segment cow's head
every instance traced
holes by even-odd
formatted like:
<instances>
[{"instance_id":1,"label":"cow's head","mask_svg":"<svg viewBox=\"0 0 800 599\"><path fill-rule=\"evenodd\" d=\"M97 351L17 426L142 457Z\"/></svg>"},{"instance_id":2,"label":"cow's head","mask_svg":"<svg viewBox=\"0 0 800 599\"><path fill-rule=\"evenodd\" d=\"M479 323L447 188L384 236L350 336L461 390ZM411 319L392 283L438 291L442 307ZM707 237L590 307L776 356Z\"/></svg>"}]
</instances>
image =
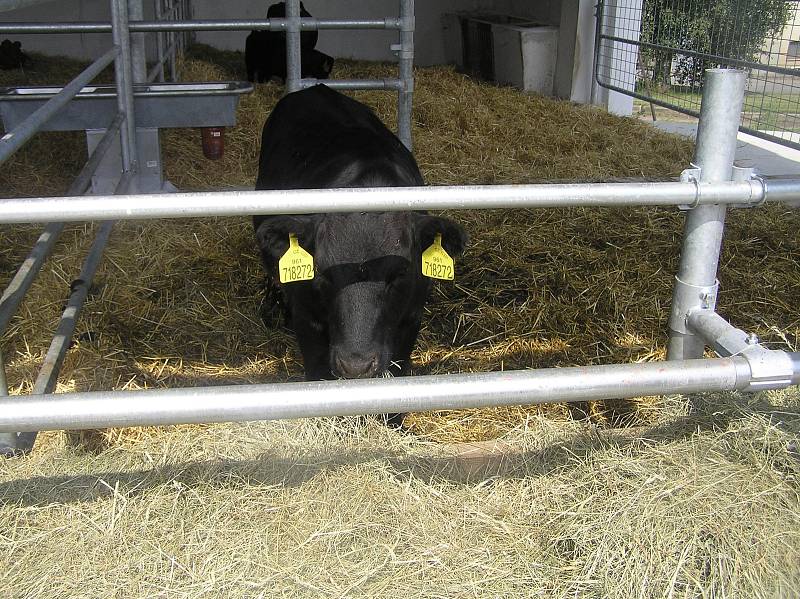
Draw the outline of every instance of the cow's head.
<instances>
[{"instance_id":1,"label":"cow's head","mask_svg":"<svg viewBox=\"0 0 800 599\"><path fill-rule=\"evenodd\" d=\"M442 234L442 246L453 257L460 255L466 244L466 234L460 226L445 218L410 212L391 213L349 213L270 217L259 226L257 234L261 247L268 250L276 261L287 251L289 233L296 234L302 247L314 255L316 277L311 281L286 285L311 285L315 311L328 336L330 349L328 358L332 374L345 378L367 378L400 371L400 366L391 364L393 359L410 353L418 329L423 307L431 282L421 274L421 253L434 242L436 234Z\"/></svg>"}]
</instances>

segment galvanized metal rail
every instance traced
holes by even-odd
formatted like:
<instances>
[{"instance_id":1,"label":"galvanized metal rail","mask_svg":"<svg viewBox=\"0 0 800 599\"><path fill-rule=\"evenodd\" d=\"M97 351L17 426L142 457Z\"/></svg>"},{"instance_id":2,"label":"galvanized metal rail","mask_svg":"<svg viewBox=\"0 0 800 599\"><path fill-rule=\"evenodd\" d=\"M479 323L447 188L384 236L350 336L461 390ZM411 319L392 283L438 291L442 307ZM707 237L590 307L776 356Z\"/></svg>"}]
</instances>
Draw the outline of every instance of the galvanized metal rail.
<instances>
[{"instance_id":1,"label":"galvanized metal rail","mask_svg":"<svg viewBox=\"0 0 800 599\"><path fill-rule=\"evenodd\" d=\"M236 20L225 20L155 21L131 20L129 26L130 32L173 32L266 30L275 31L287 31L289 18L272 18L274 19ZM109 33L112 29L111 24L104 22L65 22L38 23L34 22L0 23L0 34L32 34L41 33L56 34L79 33ZM402 26L402 18L389 17L381 19L320 19L312 17L301 17L301 30L400 30Z\"/></svg>"},{"instance_id":2,"label":"galvanized metal rail","mask_svg":"<svg viewBox=\"0 0 800 599\"><path fill-rule=\"evenodd\" d=\"M728 204L742 208L775 201L796 204L800 195L800 180L777 180L766 183L758 178L741 182L696 183L692 182L646 183L504 185L390 188L361 188L302 190L201 192L118 196L111 203L108 196L21 198L0 202L0 223L46 222L56 217L66 221L102 219L128 220L150 218L176 218L210 216L245 216L255 214L292 214L326 212L379 211L397 211L435 209L548 208L559 207L714 206Z\"/></svg>"},{"instance_id":3,"label":"galvanized metal rail","mask_svg":"<svg viewBox=\"0 0 800 599\"><path fill-rule=\"evenodd\" d=\"M0 34L27 33L65 34L70 33L106 33L116 31L138 34L149 32L158 33L158 60L145 77L146 81L163 80L164 51L170 61L172 80L176 80L174 52L179 42L173 36L165 51L160 34L195 31L229 31L258 30L281 31L286 33L287 62L286 93L313 86L323 81L312 78L302 78L300 56L300 32L312 30L398 30L399 43L391 48L398 53L399 77L380 80L323 80L328 87L350 90L389 90L398 92L398 137L408 148L412 149L411 122L411 108L413 99L414 17L414 0L399 0L399 16L380 19L321 19L310 17L301 17L299 0L287 0L286 5L286 18L243 20L161 20L151 21L120 19L112 13L112 20L120 26L102 22L0 23ZM156 16L170 18L178 13L176 5L165 15L157 5ZM111 0L112 9L118 15L127 14L127 8Z\"/></svg>"},{"instance_id":4,"label":"galvanized metal rail","mask_svg":"<svg viewBox=\"0 0 800 599\"><path fill-rule=\"evenodd\" d=\"M44 105L23 122L0 138L0 166L17 151L49 120L56 114L107 66L113 62L121 52L118 46L114 46L91 64Z\"/></svg>"},{"instance_id":5,"label":"galvanized metal rail","mask_svg":"<svg viewBox=\"0 0 800 599\"><path fill-rule=\"evenodd\" d=\"M746 357L737 356L727 358L692 360L664 363L627 364L468 374L252 385L224 386L137 391L113 391L60 394L57 400L43 396L0 398L0 430L52 430L279 419L469 408L634 397L646 395L684 394L724 390L748 390L754 380ZM800 363L794 354L795 371L789 384L800 382Z\"/></svg>"}]
</instances>

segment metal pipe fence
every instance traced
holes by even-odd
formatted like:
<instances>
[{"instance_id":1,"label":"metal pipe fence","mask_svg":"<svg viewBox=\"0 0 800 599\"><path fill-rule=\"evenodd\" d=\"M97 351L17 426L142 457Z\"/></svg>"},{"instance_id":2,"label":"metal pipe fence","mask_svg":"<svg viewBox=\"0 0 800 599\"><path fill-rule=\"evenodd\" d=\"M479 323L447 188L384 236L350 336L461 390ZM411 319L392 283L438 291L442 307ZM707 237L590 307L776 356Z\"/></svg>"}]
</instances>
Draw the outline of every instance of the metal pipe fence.
<instances>
[{"instance_id":1,"label":"metal pipe fence","mask_svg":"<svg viewBox=\"0 0 800 599\"><path fill-rule=\"evenodd\" d=\"M712 68L736 68L746 72L746 89L740 131L800 150L800 3L793 0L732 0L726 3L709 0L599 0L595 49L595 79L601 87L696 117L699 115L706 70Z\"/></svg>"},{"instance_id":2,"label":"metal pipe fence","mask_svg":"<svg viewBox=\"0 0 800 599\"><path fill-rule=\"evenodd\" d=\"M133 391L110 391L60 394L57 402L42 396L0 398L0 431L72 429L279 419L471 408L511 405L585 401L607 398L626 398L651 395L700 393L705 391L746 390L751 385L752 374L746 357L736 357L680 361L667 363L623 364L470 374L403 377L388 379L369 379ZM800 372L794 372L792 382L800 382Z\"/></svg>"},{"instance_id":3,"label":"metal pipe fence","mask_svg":"<svg viewBox=\"0 0 800 599\"><path fill-rule=\"evenodd\" d=\"M0 166L17 151L69 102L73 98L107 66L115 60L121 51L119 47L115 46L109 50L85 69L50 100L11 131L6 133L0 140Z\"/></svg>"},{"instance_id":4,"label":"metal pipe fence","mask_svg":"<svg viewBox=\"0 0 800 599\"><path fill-rule=\"evenodd\" d=\"M398 137L410 150L412 146L411 131L411 109L413 100L414 16L414 0L399 0L399 16L380 19L321 19L300 16L299 0L287 0L286 5L286 18L247 20L183 20L190 11L187 0L155 0L157 21L126 20L128 33L156 32L158 37L157 42L158 59L147 73L145 80L149 82L159 78L163 80L163 63L169 62L171 81L176 81L176 49L185 47L185 33L198 31L249 30L282 31L286 33L287 72L286 83L287 93L316 85L322 81L311 78L303 79L301 75L300 42L299 31L332 29L345 30L367 29L399 30L399 43L391 48L397 52L399 73L397 79L371 80L323 80L328 87L347 90L389 90L398 92ZM100 22L62 22L58 23L18 23L0 24L0 33L105 33L114 30L111 24ZM160 37L160 33L167 33L166 50Z\"/></svg>"},{"instance_id":5,"label":"metal pipe fence","mask_svg":"<svg viewBox=\"0 0 800 599\"><path fill-rule=\"evenodd\" d=\"M718 284L716 278L727 207L721 203L697 207L686 214L680 262L675 281L669 329L670 333L668 359L702 358L704 343L683 325L687 313L698 307L714 309L716 302ZM737 131L741 110L745 79L745 72L716 70L706 73L706 87L693 163L697 168L696 180L698 184L723 182L732 180Z\"/></svg>"},{"instance_id":6,"label":"metal pipe fence","mask_svg":"<svg viewBox=\"0 0 800 599\"><path fill-rule=\"evenodd\" d=\"M359 188L304 190L197 192L119 196L110 201L111 196L21 198L5 200L0 204L0 223L46 222L56 217L66 221L105 219L119 220L213 216L245 216L255 214L292 214L326 212L434 210L456 209L670 206L700 206L722 204L750 206L768 201L796 202L800 196L800 180L776 180L775 196L760 178L742 182L697 183L693 182L651 183L565 184L507 185L389 188Z\"/></svg>"},{"instance_id":7,"label":"metal pipe fence","mask_svg":"<svg viewBox=\"0 0 800 599\"><path fill-rule=\"evenodd\" d=\"M8 324L52 249L64 226L64 222L52 222L47 225L35 244L32 250L6 288L0 300L0 337L4 334ZM116 140L123 119L122 115L118 115L111 124L82 169L67 191L67 196L79 196L84 194L91 185L91 179L103 158Z\"/></svg>"},{"instance_id":8,"label":"metal pipe fence","mask_svg":"<svg viewBox=\"0 0 800 599\"><path fill-rule=\"evenodd\" d=\"M288 18L271 18L273 19L235 20L198 20L184 21L178 20L130 21L129 28L131 32L184 32L209 31L235 31L256 30L287 31ZM86 33L111 33L111 24L103 22L70 22L32 23L18 22L16 23L0 23L0 34L46 33L51 34ZM300 29L304 31L315 30L400 30L402 26L402 19L390 17L364 20L320 19L312 17L301 17Z\"/></svg>"},{"instance_id":9,"label":"metal pipe fence","mask_svg":"<svg viewBox=\"0 0 800 599\"><path fill-rule=\"evenodd\" d=\"M117 137L120 141L122 167L117 192L129 192L129 185L137 168L136 132L134 118L132 85L134 78L143 79L145 70L144 44L140 33L131 48L131 34L128 28L128 2L124 0L111 0L111 29L114 45L45 103L0 139L0 165L69 104L71 100L109 64L114 63L118 112L67 192L68 196L82 195L90 187L92 179ZM111 223L104 223L100 228L95 242L73 287L63 316L34 388L36 394L50 393L54 387L60 366L70 341L81 307L85 300L104 247L111 229ZM55 214L0 298L0 335L4 330L42 266L64 226ZM29 450L35 439L35 434L20 435L4 433L0 437L0 454L6 455ZM0 396L8 393L4 362L0 353ZM141 0L130 2L135 15L141 18L142 12Z\"/></svg>"},{"instance_id":10,"label":"metal pipe fence","mask_svg":"<svg viewBox=\"0 0 800 599\"><path fill-rule=\"evenodd\" d=\"M763 348L755 341L721 359L690 360L702 346L695 340L670 353L670 362L372 380L339 381L127 392L62 393L57 400L45 398L55 385L59 365L112 225L106 222L85 262L78 287L68 305L31 397L0 397L0 452L29 451L37 430L263 419L394 412L630 397L671 393L782 388L800 382L800 355ZM117 195L0 200L0 223L191 217L231 215L438 209L521 208L583 206L680 206L688 211L679 276L669 332L718 344L717 338L738 330L713 315L714 297L697 292L715 293L716 267L726 205L750 207L777 200L800 207L800 180L772 181L733 172L727 149L735 138L740 103L722 101L730 94L741 94L741 75L725 71L711 72L703 104L696 168L686 172L682 181L671 183L638 183L265 191L132 195L126 189L136 176L135 120L132 101L132 61L126 0L112 0L115 45L120 135L128 156ZM399 28L400 78L382 82L398 92L399 112L410 119L413 48L413 0L402 0ZM304 25L297 0L288 0L285 24L290 58L287 86L291 89L308 84L299 71L299 34ZM180 19L191 12L181 4L166 0L162 17ZM185 41L177 29L164 29L171 37L167 52L173 54ZM410 147L410 126L399 125L403 141Z\"/></svg>"},{"instance_id":11,"label":"metal pipe fence","mask_svg":"<svg viewBox=\"0 0 800 599\"><path fill-rule=\"evenodd\" d=\"M133 75L130 34L128 28L127 1L111 1L112 35L114 43L119 49L119 53L115 61L115 79L117 95L117 111L125 117L124 127L120 131L120 138L123 172L136 171L137 155L137 150L133 93Z\"/></svg>"}]
</instances>

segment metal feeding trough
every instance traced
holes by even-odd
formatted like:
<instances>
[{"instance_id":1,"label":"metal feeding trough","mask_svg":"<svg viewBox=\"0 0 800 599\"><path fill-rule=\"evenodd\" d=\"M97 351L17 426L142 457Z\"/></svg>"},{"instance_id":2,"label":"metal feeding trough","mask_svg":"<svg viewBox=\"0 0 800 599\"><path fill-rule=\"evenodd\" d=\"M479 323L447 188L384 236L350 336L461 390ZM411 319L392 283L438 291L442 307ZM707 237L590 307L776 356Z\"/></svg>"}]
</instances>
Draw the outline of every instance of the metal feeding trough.
<instances>
[{"instance_id":1,"label":"metal feeding trough","mask_svg":"<svg viewBox=\"0 0 800 599\"><path fill-rule=\"evenodd\" d=\"M173 83L139 84L133 86L136 126L146 128L202 127L231 126L235 124L235 116L239 95L253 91L252 83L231 81L208 83ZM116 90L113 85L86 86L68 105L45 124L42 130L55 131L82 130L104 128L108 126L117 114ZM0 87L0 115L7 130L10 130L59 92L63 88L46 86Z\"/></svg>"},{"instance_id":2,"label":"metal feeding trough","mask_svg":"<svg viewBox=\"0 0 800 599\"><path fill-rule=\"evenodd\" d=\"M134 108L139 167L138 192L168 191L175 188L163 180L158 128L203 128L204 154L211 158L220 158L224 138L221 128L235 125L239 95L253 91L252 83L236 81L221 82L137 84L133 86ZM91 153L118 112L116 91L114 85L94 85L85 87L60 111L41 127L42 131L63 131L86 130L88 149ZM11 130L61 91L61 87L45 86L0 87L0 116L7 131ZM93 192L98 193L111 193L119 177L121 158L118 151L109 151L93 178Z\"/></svg>"}]
</instances>

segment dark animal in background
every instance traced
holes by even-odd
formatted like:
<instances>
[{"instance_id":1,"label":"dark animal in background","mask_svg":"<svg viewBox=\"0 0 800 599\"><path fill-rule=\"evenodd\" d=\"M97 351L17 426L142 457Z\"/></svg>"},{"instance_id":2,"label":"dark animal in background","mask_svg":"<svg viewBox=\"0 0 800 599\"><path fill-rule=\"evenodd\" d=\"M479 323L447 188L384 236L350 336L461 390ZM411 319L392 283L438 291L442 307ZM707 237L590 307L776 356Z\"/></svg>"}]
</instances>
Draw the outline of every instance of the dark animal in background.
<instances>
[{"instance_id":1,"label":"dark animal in background","mask_svg":"<svg viewBox=\"0 0 800 599\"><path fill-rule=\"evenodd\" d=\"M28 60L28 56L21 50L21 42L17 41L13 42L5 38L0 45L0 68L5 70L23 67Z\"/></svg>"},{"instance_id":2,"label":"dark animal in background","mask_svg":"<svg viewBox=\"0 0 800 599\"><path fill-rule=\"evenodd\" d=\"M286 80L286 33L281 31L255 30L246 37L245 58L248 80L252 82L257 81L261 83L276 77ZM330 75L334 62L333 58L314 49L318 39L318 31L301 31L301 76L327 79ZM268 19L285 17L285 2L270 5L267 15ZM312 17L300 3L301 17Z\"/></svg>"},{"instance_id":3,"label":"dark animal in background","mask_svg":"<svg viewBox=\"0 0 800 599\"><path fill-rule=\"evenodd\" d=\"M296 234L300 246L313 255L317 273L312 280L282 284L284 303L302 351L307 380L408 375L411 355L420 326L423 309L432 282L421 274L421 253L441 234L443 247L452 257L463 252L467 234L453 221L419 212L365 212L278 216L254 216L254 226L267 276L278 280L277 262L289 247L289 234ZM257 189L340 188L387 186L402 187L425 184L413 156L368 107L325 86L319 85L286 95L274 108L263 129Z\"/></svg>"}]
</instances>

